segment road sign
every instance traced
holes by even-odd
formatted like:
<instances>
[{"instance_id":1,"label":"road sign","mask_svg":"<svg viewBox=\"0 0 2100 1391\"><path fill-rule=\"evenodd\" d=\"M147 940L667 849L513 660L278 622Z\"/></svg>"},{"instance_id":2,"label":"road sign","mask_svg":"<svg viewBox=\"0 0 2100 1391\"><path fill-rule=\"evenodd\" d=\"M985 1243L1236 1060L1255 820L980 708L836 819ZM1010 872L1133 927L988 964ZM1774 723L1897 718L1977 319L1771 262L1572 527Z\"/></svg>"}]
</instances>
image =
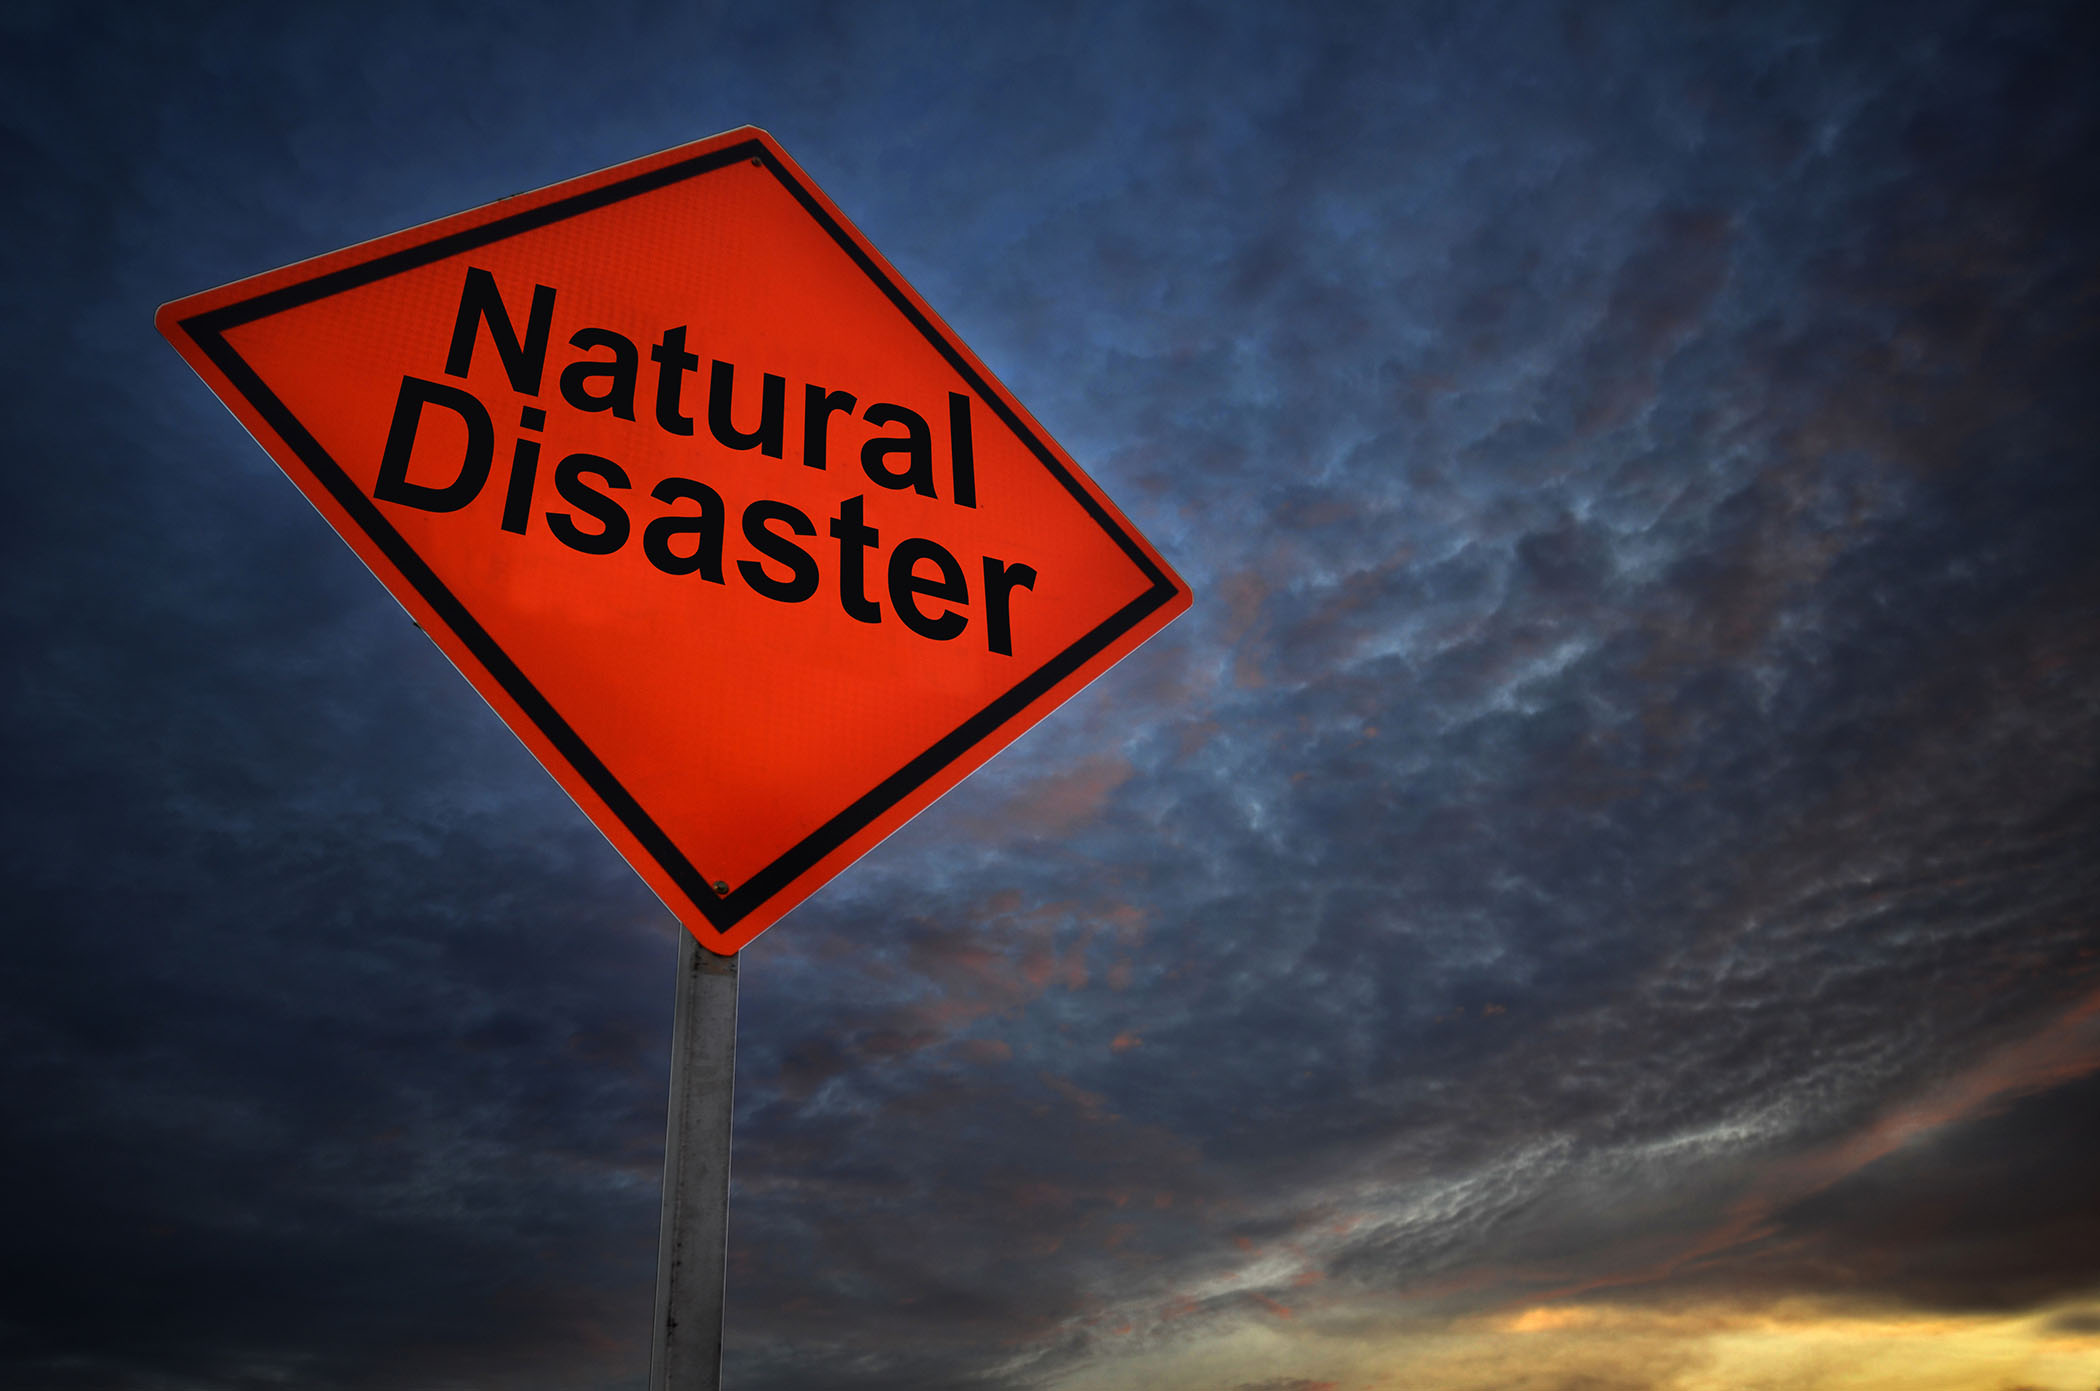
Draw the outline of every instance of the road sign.
<instances>
[{"instance_id":1,"label":"road sign","mask_svg":"<svg viewBox=\"0 0 2100 1391\"><path fill-rule=\"evenodd\" d=\"M767 134L748 127L165 305L156 320L167 337L691 931L711 951L732 953L1188 606L1189 590L1138 532Z\"/></svg>"}]
</instances>

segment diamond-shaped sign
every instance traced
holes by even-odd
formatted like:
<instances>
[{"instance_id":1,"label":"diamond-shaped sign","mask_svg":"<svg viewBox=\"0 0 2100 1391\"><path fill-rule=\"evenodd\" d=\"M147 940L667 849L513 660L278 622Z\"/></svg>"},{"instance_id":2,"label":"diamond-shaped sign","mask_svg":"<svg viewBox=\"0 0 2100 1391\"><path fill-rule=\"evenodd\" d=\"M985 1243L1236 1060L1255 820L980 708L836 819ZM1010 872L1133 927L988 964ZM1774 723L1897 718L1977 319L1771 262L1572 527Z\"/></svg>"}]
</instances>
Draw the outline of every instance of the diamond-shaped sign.
<instances>
[{"instance_id":1,"label":"diamond-shaped sign","mask_svg":"<svg viewBox=\"0 0 2100 1391\"><path fill-rule=\"evenodd\" d=\"M705 947L732 953L1190 604L1181 579L767 134L748 127L163 306L158 326Z\"/></svg>"}]
</instances>

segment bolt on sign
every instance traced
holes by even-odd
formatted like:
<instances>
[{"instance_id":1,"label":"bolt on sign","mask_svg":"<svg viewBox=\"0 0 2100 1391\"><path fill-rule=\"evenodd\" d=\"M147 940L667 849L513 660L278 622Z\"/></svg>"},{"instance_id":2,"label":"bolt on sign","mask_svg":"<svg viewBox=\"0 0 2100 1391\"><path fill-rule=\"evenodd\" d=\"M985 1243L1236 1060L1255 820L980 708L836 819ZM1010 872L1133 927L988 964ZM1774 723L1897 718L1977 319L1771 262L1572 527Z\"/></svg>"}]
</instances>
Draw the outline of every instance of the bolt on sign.
<instances>
[{"instance_id":1,"label":"bolt on sign","mask_svg":"<svg viewBox=\"0 0 2100 1391\"><path fill-rule=\"evenodd\" d=\"M771 138L748 127L164 305L158 327L703 945L731 953L1189 606L1189 590L1144 538Z\"/></svg>"}]
</instances>

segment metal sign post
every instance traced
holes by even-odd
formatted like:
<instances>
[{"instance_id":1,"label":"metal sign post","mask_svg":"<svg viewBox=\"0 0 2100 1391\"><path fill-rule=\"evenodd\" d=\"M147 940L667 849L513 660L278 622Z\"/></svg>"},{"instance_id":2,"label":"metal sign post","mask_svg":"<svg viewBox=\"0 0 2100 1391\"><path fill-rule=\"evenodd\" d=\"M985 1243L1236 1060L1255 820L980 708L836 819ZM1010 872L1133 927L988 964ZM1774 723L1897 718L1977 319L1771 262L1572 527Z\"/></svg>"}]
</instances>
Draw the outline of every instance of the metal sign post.
<instances>
[{"instance_id":1,"label":"metal sign post","mask_svg":"<svg viewBox=\"0 0 2100 1391\"><path fill-rule=\"evenodd\" d=\"M720 1384L739 958L711 953L681 929L672 1052L658 1268L649 1391L719 1391Z\"/></svg>"},{"instance_id":2,"label":"metal sign post","mask_svg":"<svg viewBox=\"0 0 2100 1391\"><path fill-rule=\"evenodd\" d=\"M738 952L788 911L1191 605L1188 585L768 133L745 127L163 304L156 325L682 924L651 1391L719 1388Z\"/></svg>"}]
</instances>

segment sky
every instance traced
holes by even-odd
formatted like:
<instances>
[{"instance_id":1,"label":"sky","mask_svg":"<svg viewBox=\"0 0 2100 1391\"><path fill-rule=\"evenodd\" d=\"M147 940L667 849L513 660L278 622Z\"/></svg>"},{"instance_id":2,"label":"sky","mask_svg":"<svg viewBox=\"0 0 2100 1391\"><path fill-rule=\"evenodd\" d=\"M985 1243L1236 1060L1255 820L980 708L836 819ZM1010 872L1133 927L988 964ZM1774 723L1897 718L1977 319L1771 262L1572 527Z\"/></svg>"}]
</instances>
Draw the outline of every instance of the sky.
<instances>
[{"instance_id":1,"label":"sky","mask_svg":"<svg viewBox=\"0 0 2100 1391\"><path fill-rule=\"evenodd\" d=\"M747 123L768 129L1189 581L1195 606L743 952L724 1384L851 1391L2091 1390L2100 1376L2100 457L2100 13L2080 4L820 5L16 4L0 10L5 324L6 950L0 974L0 1382L54 1390L641 1388L648 1359L677 923L152 327L164 301Z\"/></svg>"}]
</instances>

